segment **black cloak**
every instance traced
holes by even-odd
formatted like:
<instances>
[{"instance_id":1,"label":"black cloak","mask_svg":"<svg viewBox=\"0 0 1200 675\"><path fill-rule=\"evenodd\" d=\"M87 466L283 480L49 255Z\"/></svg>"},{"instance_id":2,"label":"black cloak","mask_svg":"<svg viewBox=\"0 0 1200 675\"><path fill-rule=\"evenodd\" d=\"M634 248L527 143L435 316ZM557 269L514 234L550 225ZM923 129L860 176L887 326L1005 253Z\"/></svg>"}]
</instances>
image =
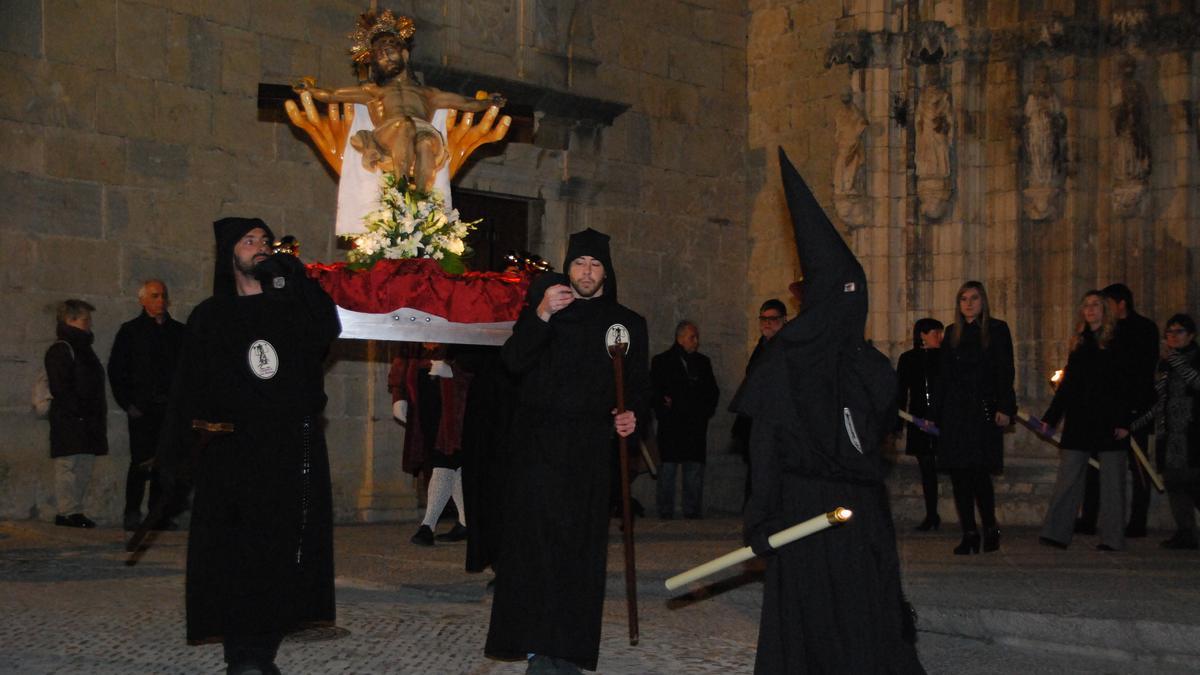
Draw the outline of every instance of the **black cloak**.
<instances>
[{"instance_id":1,"label":"black cloak","mask_svg":"<svg viewBox=\"0 0 1200 675\"><path fill-rule=\"evenodd\" d=\"M303 265L293 256L278 253L257 264L256 274L263 282L263 294L237 296L232 273L232 250L238 239L256 226L270 232L260 219L226 219L213 223L217 242L213 296L199 304L190 316L159 449L159 465L168 491L187 473L193 476L195 493L189 539L186 584L187 640L192 644L221 641L224 637L280 633L334 621L331 488L327 453L320 419L325 403L323 361L340 328L333 301L305 275ZM233 423L235 432L217 436L198 453L191 420Z\"/></svg>"},{"instance_id":2,"label":"black cloak","mask_svg":"<svg viewBox=\"0 0 1200 675\"><path fill-rule=\"evenodd\" d=\"M617 287L606 235L589 229L571 236L564 270L578 256L589 255L603 262L606 275L603 294L586 300L578 299L543 322L535 310L548 286L569 283L562 274L542 274L531 287L525 307L500 355L507 369L522 378L508 449L511 459L504 511L506 525L501 540L492 613L485 651L491 657L520 660L533 653L565 659L587 669L596 668L605 588L609 517L610 464L615 388L612 362L606 350L605 335L615 323L625 327L630 350L625 360L625 404L643 425L649 396L647 330L643 317L617 303Z\"/></svg>"},{"instance_id":3,"label":"black cloak","mask_svg":"<svg viewBox=\"0 0 1200 675\"><path fill-rule=\"evenodd\" d=\"M760 554L769 552L768 535L840 506L855 512L849 523L787 545L768 558L755 673L923 673L914 647L905 637L905 616L894 533L878 447L895 414L896 377L888 359L864 340L868 288L863 270L781 149L780 163L804 279L803 310L771 340L732 405L735 410L753 418L750 446L753 485L745 516L746 539Z\"/></svg>"}]
</instances>

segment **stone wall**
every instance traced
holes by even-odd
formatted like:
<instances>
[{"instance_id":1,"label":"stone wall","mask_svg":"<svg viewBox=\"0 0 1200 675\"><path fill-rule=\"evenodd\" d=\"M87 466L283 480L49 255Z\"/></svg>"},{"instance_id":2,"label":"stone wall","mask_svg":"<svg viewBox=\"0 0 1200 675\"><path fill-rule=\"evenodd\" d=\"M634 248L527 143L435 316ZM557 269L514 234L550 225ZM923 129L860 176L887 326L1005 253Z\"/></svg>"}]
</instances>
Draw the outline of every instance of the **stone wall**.
<instances>
[{"instance_id":1,"label":"stone wall","mask_svg":"<svg viewBox=\"0 0 1200 675\"><path fill-rule=\"evenodd\" d=\"M245 2L238 0L11 0L0 5L0 180L0 266L3 270L0 366L0 517L48 518L54 511L46 425L28 411L28 390L53 335L53 306L64 297L82 297L96 306L97 351L105 362L116 328L139 311L134 295L142 278L161 277L170 286L174 316L182 318L209 293L212 263L211 221L226 215L260 215L278 232L299 235L306 259L338 260L332 230L335 183L301 135L255 107L258 82L287 83L307 74L327 84L353 84L345 37L365 1ZM569 232L589 226L611 233L623 302L648 317L653 351L668 347L676 321L687 316L701 325L702 350L714 359L725 404L744 365L747 325L737 308L745 307L748 247L743 172L746 143L746 23L744 2L631 2L473 1L389 3L392 8L416 16L415 61L482 73L631 105L609 128L568 131L564 147L514 143L464 172L461 186L540 200L542 216L530 236L530 248L558 264ZM389 346L381 343L340 341L329 363L327 420L337 514L342 520L411 516L416 504L411 481L399 471L400 430L390 421L386 380ZM128 453L124 418L110 400L109 436L113 454L98 463L88 499L88 512L111 524L119 514ZM740 465L724 454L729 422L724 412L713 423L709 502L714 509L736 510L741 500Z\"/></svg>"},{"instance_id":2,"label":"stone wall","mask_svg":"<svg viewBox=\"0 0 1200 675\"><path fill-rule=\"evenodd\" d=\"M776 145L785 148L862 261L870 283L869 338L894 359L910 345L912 322L925 315L952 321L955 290L967 279L980 279L988 288L994 315L1005 319L1013 329L1018 367L1017 389L1020 405L1037 413L1048 403L1047 374L1064 365L1077 302L1084 290L1123 280L1133 289L1138 310L1161 322L1175 311L1200 312L1199 144L1195 99L1200 88L1196 29L1200 22L1194 2L1017 3L994 0L825 0L813 2L751 2L748 68L751 263L747 316L763 297L780 296L800 272L791 244L774 155ZM1054 449L1020 429L1007 437L1010 470L997 485L1008 521L1038 521L1053 474ZM1034 205L1033 151L1026 146L1026 99L1038 89L1042 70L1066 122L1059 141L1063 160L1046 210ZM933 192L923 187L915 121L937 82L948 92L951 112L949 197L938 214ZM839 156L834 119L845 93L866 119L859 213L848 221L835 206L833 159ZM1134 63L1132 78L1145 92L1144 116L1152 160L1142 184L1122 177L1118 134L1111 115L1128 83L1120 68L1122 56ZM920 490L904 482L898 492L913 497ZM901 512L916 504L901 498Z\"/></svg>"}]
</instances>

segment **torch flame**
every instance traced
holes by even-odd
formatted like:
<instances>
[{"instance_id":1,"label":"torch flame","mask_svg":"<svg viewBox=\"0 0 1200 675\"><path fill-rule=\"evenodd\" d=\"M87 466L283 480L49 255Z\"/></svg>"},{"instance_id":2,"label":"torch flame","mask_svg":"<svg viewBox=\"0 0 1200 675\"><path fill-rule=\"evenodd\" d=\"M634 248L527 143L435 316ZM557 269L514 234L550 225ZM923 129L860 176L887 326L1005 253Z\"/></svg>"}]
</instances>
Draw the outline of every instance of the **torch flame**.
<instances>
[{"instance_id":1,"label":"torch flame","mask_svg":"<svg viewBox=\"0 0 1200 675\"><path fill-rule=\"evenodd\" d=\"M1054 371L1050 378L1050 383L1056 388L1060 383L1063 377L1063 369L1059 369Z\"/></svg>"},{"instance_id":2,"label":"torch flame","mask_svg":"<svg viewBox=\"0 0 1200 675\"><path fill-rule=\"evenodd\" d=\"M827 514L830 524L834 524L843 523L847 521L852 517L853 513L851 510L844 507L839 507Z\"/></svg>"}]
</instances>

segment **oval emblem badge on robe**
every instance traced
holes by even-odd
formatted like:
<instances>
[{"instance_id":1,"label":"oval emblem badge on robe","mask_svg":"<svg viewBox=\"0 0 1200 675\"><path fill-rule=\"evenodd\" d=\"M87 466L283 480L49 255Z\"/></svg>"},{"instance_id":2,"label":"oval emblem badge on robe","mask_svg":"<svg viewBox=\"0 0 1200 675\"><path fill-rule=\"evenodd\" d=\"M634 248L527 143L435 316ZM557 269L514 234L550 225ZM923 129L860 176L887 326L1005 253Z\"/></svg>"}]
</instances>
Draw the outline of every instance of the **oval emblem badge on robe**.
<instances>
[{"instance_id":1,"label":"oval emblem badge on robe","mask_svg":"<svg viewBox=\"0 0 1200 675\"><path fill-rule=\"evenodd\" d=\"M270 343L265 340L256 340L250 347L248 353L248 362L252 372L261 379L271 379L277 372L279 359L276 351Z\"/></svg>"},{"instance_id":2,"label":"oval emblem badge on robe","mask_svg":"<svg viewBox=\"0 0 1200 675\"><path fill-rule=\"evenodd\" d=\"M630 341L628 329L621 324L613 324L606 330L605 340L606 346L610 356L614 355L614 350L619 343L620 347L622 355L628 354Z\"/></svg>"}]
</instances>

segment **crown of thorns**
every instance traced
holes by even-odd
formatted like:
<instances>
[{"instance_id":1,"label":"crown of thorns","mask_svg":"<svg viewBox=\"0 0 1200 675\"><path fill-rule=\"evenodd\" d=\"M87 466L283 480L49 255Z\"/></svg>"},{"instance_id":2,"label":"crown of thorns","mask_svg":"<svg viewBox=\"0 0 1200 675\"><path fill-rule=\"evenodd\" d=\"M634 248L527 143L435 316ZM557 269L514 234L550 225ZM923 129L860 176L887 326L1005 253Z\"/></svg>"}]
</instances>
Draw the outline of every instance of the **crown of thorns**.
<instances>
[{"instance_id":1,"label":"crown of thorns","mask_svg":"<svg viewBox=\"0 0 1200 675\"><path fill-rule=\"evenodd\" d=\"M385 33L393 34L406 41L410 39L415 32L415 24L411 18L404 16L397 16L390 10L383 10L382 12L368 11L359 16L355 31L349 36L353 42L350 52L355 62L363 63L369 60L372 41L379 35Z\"/></svg>"}]
</instances>

